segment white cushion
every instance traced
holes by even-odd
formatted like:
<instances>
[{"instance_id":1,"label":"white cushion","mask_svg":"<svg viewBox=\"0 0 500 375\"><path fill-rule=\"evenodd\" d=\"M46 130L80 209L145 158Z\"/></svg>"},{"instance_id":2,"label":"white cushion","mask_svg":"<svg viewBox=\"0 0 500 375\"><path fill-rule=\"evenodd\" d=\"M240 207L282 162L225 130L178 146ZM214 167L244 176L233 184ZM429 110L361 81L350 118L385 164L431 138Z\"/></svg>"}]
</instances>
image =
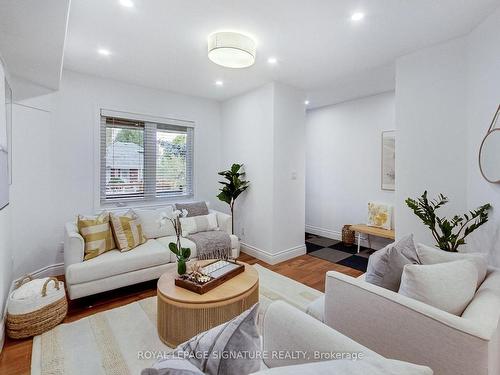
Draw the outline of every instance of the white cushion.
<instances>
[{"instance_id":1,"label":"white cushion","mask_svg":"<svg viewBox=\"0 0 500 375\"><path fill-rule=\"evenodd\" d=\"M118 250L111 250L95 258L80 263L72 264L67 267L66 276L67 283L72 284L87 282L150 267L168 263L171 261L170 254L171 252L156 240L152 239L141 245L127 252L123 253Z\"/></svg>"},{"instance_id":2,"label":"white cushion","mask_svg":"<svg viewBox=\"0 0 500 375\"><path fill-rule=\"evenodd\" d=\"M177 239L175 235L172 236L162 237L155 240L157 241L169 252L170 256L170 261L172 262L176 262L177 260L175 254L174 254L170 251L168 247L169 243L176 243ZM185 238L181 237L181 247L188 248L192 249L191 250L191 254L190 258L193 259L192 258L196 257L196 247L195 243Z\"/></svg>"},{"instance_id":3,"label":"white cushion","mask_svg":"<svg viewBox=\"0 0 500 375\"><path fill-rule=\"evenodd\" d=\"M494 269L492 268L478 290L477 290L473 299L462 314L462 318L472 321L479 325L486 326L491 332L495 331L498 326L500 315L500 269Z\"/></svg>"},{"instance_id":4,"label":"white cushion","mask_svg":"<svg viewBox=\"0 0 500 375\"><path fill-rule=\"evenodd\" d=\"M278 367L266 370L260 371L254 374L265 375L315 375L319 374L330 375L420 375L432 375L433 371L430 368L396 360L369 358L355 360L334 360L310 363L298 365Z\"/></svg>"},{"instance_id":5,"label":"white cushion","mask_svg":"<svg viewBox=\"0 0 500 375\"><path fill-rule=\"evenodd\" d=\"M452 262L441 263L430 265L405 265L403 273L399 293L416 300L420 301L444 311L460 316L474 296L478 277L477 269L473 262L469 260L459 260Z\"/></svg>"},{"instance_id":6,"label":"white cushion","mask_svg":"<svg viewBox=\"0 0 500 375\"><path fill-rule=\"evenodd\" d=\"M194 216L190 217L181 217L179 218L182 229L182 236L186 237L186 236L200 232L211 231L218 230L217 218L215 213L211 213L207 215Z\"/></svg>"},{"instance_id":7,"label":"white cushion","mask_svg":"<svg viewBox=\"0 0 500 375\"><path fill-rule=\"evenodd\" d=\"M476 289L479 287L484 280L486 276L488 266L486 258L482 253L459 253L449 252L421 244L417 244L417 254L421 263L426 265L440 263L448 262L465 259L471 260L476 266L478 273L478 279Z\"/></svg>"},{"instance_id":8,"label":"white cushion","mask_svg":"<svg viewBox=\"0 0 500 375\"><path fill-rule=\"evenodd\" d=\"M325 296L323 295L312 302L307 306L306 313L320 321L323 322L325 321Z\"/></svg>"},{"instance_id":9,"label":"white cushion","mask_svg":"<svg viewBox=\"0 0 500 375\"><path fill-rule=\"evenodd\" d=\"M149 239L167 236L175 235L175 231L173 226L169 220L160 220L165 216L171 217L173 211L172 206L166 206L161 208L149 209L134 209L135 213L139 219L142 225L142 229L145 236Z\"/></svg>"}]
</instances>

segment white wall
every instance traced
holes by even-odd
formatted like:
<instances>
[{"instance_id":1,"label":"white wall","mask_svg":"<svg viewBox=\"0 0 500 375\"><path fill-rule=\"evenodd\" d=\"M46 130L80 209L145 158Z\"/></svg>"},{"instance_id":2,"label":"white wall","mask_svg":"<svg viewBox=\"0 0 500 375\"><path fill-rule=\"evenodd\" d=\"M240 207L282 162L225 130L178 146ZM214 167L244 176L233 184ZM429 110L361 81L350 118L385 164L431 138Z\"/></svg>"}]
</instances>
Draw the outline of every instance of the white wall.
<instances>
[{"instance_id":1,"label":"white wall","mask_svg":"<svg viewBox=\"0 0 500 375\"><path fill-rule=\"evenodd\" d=\"M220 104L215 101L181 95L127 84L68 71L64 71L60 91L46 96L20 102L15 109L14 157L15 161L13 193L14 208L12 214L14 218L13 246L16 250L14 276L33 271L51 264L63 262L62 252L63 225L80 213L89 213L98 210L94 203L98 188L94 180L95 172L95 134L98 124L98 105L106 108L195 121L195 198L215 202L217 191L217 174L220 165L219 150L221 146L220 135ZM43 193L39 193L29 182L39 184Z\"/></svg>"},{"instance_id":2,"label":"white wall","mask_svg":"<svg viewBox=\"0 0 500 375\"><path fill-rule=\"evenodd\" d=\"M304 253L304 120L303 93L285 85L270 83L258 89L231 99L222 103L222 168L227 168L234 162L245 163L246 177L250 182L250 187L244 195L237 200L235 215L235 233L241 237L243 250L269 263L274 263ZM297 178L292 180L293 171Z\"/></svg>"},{"instance_id":3,"label":"white wall","mask_svg":"<svg viewBox=\"0 0 500 375\"><path fill-rule=\"evenodd\" d=\"M461 38L450 42L425 49L398 59L396 75L396 127L398 131L396 142L396 224L397 238L413 232L417 242L434 243L429 229L425 227L404 202L407 197L418 198L426 189L432 197L440 193L449 197L450 203L442 209L442 215L451 215L462 212L466 209L466 122L465 81L466 67L464 46L465 40Z\"/></svg>"},{"instance_id":4,"label":"white wall","mask_svg":"<svg viewBox=\"0 0 500 375\"><path fill-rule=\"evenodd\" d=\"M367 223L367 202L372 201L382 202L390 204L394 204L394 192L381 190L381 132L395 129L394 111L394 91L308 111L306 130L307 137L306 166L306 230L313 233L340 240L342 227L346 224ZM374 238L371 245L377 249L388 242Z\"/></svg>"},{"instance_id":5,"label":"white wall","mask_svg":"<svg viewBox=\"0 0 500 375\"><path fill-rule=\"evenodd\" d=\"M500 31L500 7L469 34L463 37L425 49L401 58L397 63L396 88L396 119L398 131L397 148L397 184L396 204L398 208L398 236L414 232L417 240L433 243L430 233L406 207L403 200L408 196L415 196L425 189L434 194L441 192L449 196L451 201L446 209L442 210L443 215L459 214L488 202L495 207L490 213L490 222L468 237L466 250L488 253L492 265L500 266L500 185L489 183L482 178L478 165L478 150L500 101L500 52L498 48Z\"/></svg>"},{"instance_id":6,"label":"white wall","mask_svg":"<svg viewBox=\"0 0 500 375\"><path fill-rule=\"evenodd\" d=\"M11 207L10 205L0 210L0 352L2 348L4 335L4 312L5 304L12 280L12 261L11 232L11 217L10 215ZM0 131L4 131L6 122L5 103L5 89L4 84L5 74L3 65L0 59ZM1 139L5 140L5 134L1 134Z\"/></svg>"},{"instance_id":7,"label":"white wall","mask_svg":"<svg viewBox=\"0 0 500 375\"><path fill-rule=\"evenodd\" d=\"M490 214L490 220L483 228L472 234L468 242L469 249L489 253L491 262L500 267L500 184L492 184L483 179L478 168L478 151L482 140L487 130L500 101L500 7L468 36L466 45L468 66L467 79L467 107L468 111L466 136L467 140L467 203L469 210L487 202L491 203L494 207ZM500 128L500 122L496 125Z\"/></svg>"},{"instance_id":8,"label":"white wall","mask_svg":"<svg viewBox=\"0 0 500 375\"><path fill-rule=\"evenodd\" d=\"M273 162L273 102L274 88L271 83L263 87L229 100L222 104L222 169L227 169L234 163L244 163L246 179L250 181L250 186L245 193L238 198L235 205L235 233L244 241L260 249L271 251L272 239L272 222Z\"/></svg>"},{"instance_id":9,"label":"white wall","mask_svg":"<svg viewBox=\"0 0 500 375\"><path fill-rule=\"evenodd\" d=\"M304 96L303 92L286 85L274 83L274 136L273 140L274 148L273 173L274 177L273 194L274 217L273 228L273 250L277 252L304 247L305 209L305 121Z\"/></svg>"},{"instance_id":10,"label":"white wall","mask_svg":"<svg viewBox=\"0 0 500 375\"><path fill-rule=\"evenodd\" d=\"M52 142L52 116L50 104L50 97L41 98L36 102L30 102L30 107L16 102L13 106L12 159L13 164L11 193L12 213L12 243L14 250L14 278L62 261L57 254L57 243L61 233L61 226L56 220L57 207L64 203L58 199L57 190L57 182L53 178L54 173L52 155L56 150Z\"/></svg>"}]
</instances>

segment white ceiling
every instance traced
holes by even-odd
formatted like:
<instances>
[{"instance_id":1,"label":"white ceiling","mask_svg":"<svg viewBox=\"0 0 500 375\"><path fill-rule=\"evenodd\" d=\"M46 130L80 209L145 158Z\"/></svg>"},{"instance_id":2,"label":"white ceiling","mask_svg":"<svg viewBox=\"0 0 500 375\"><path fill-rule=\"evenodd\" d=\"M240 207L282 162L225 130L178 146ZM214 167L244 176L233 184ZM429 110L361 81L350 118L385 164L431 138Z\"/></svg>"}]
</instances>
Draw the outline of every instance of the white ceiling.
<instances>
[{"instance_id":1,"label":"white ceiling","mask_svg":"<svg viewBox=\"0 0 500 375\"><path fill-rule=\"evenodd\" d=\"M0 52L10 75L21 77L47 89L57 89L59 85L63 61L63 55L70 0L0 0Z\"/></svg>"},{"instance_id":2,"label":"white ceiling","mask_svg":"<svg viewBox=\"0 0 500 375\"><path fill-rule=\"evenodd\" d=\"M64 56L64 68L156 88L222 100L275 80L304 89L311 101L311 108L394 88L394 62L397 57L423 47L467 33L499 5L500 0L271 0L133 0L134 8L121 7L119 0L72 0ZM65 3L70 0L0 0L0 51L6 56L14 47L14 75L26 69L28 78L52 86L54 70L47 67L61 57L64 38L59 22L51 21L49 16L57 13L51 8L55 3ZM246 69L230 69L217 66L207 59L207 35L218 30L232 30L244 32L255 37L258 46L256 65ZM26 21L5 20L5 7L11 13L24 14ZM349 16L355 11L362 11L367 15L361 22L353 23ZM97 48L108 48L112 53L109 57L97 54ZM26 60L33 60L33 52L37 52L36 66L24 66ZM277 66L270 66L266 60L273 55L279 59ZM214 81L224 80L224 87L216 87ZM26 44L32 52L23 56Z\"/></svg>"}]
</instances>

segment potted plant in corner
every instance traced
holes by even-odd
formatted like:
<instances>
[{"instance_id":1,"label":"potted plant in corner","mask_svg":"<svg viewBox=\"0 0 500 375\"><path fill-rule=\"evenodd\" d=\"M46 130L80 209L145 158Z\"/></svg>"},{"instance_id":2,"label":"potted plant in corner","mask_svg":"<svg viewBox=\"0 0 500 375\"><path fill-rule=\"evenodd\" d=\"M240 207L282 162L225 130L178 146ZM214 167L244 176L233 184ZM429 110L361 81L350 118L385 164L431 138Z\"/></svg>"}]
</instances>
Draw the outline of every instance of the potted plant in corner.
<instances>
[{"instance_id":1,"label":"potted plant in corner","mask_svg":"<svg viewBox=\"0 0 500 375\"><path fill-rule=\"evenodd\" d=\"M170 217L164 214L161 220L163 221L168 220L172 223L176 234L176 243L170 242L169 247L170 251L174 253L177 259L177 270L179 275L182 275L186 273L186 262L189 258L191 254L190 248L183 248L181 245L181 230L180 217L186 217L188 212L184 208L182 211L178 210L174 210L172 217Z\"/></svg>"},{"instance_id":2,"label":"potted plant in corner","mask_svg":"<svg viewBox=\"0 0 500 375\"><path fill-rule=\"evenodd\" d=\"M231 217L232 232L234 235L234 204L239 195L245 191L249 186L249 182L243 179L245 172L242 170L243 164L238 164L236 163L232 165L230 170L222 171L217 174L224 177L227 181L220 181L218 182L224 186L219 190L221 191L217 196L218 199L230 205Z\"/></svg>"},{"instance_id":3,"label":"potted plant in corner","mask_svg":"<svg viewBox=\"0 0 500 375\"><path fill-rule=\"evenodd\" d=\"M489 204L485 204L470 212L462 215L456 215L450 220L436 215L436 211L448 202L448 198L441 193L437 199L431 200L427 199L427 191L425 191L422 196L417 199L407 198L405 202L431 231L433 236L437 243L436 246L445 251L452 252L458 252L458 247L466 243L465 238L482 225L488 221L488 212L492 206Z\"/></svg>"}]
</instances>

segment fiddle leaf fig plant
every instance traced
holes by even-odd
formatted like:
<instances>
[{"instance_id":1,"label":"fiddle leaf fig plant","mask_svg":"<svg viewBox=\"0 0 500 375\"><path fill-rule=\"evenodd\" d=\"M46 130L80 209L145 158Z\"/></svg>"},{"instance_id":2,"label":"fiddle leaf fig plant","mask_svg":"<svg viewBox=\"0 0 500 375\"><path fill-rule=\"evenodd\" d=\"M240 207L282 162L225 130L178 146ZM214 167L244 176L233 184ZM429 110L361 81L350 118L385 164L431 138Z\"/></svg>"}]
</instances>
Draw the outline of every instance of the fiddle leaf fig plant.
<instances>
[{"instance_id":1,"label":"fiddle leaf fig plant","mask_svg":"<svg viewBox=\"0 0 500 375\"><path fill-rule=\"evenodd\" d=\"M250 182L245 180L244 179L245 172L242 170L243 164L238 164L236 163L231 166L231 169L224 171L219 172L218 175L222 176L227 180L218 182L223 185L220 192L217 196L218 199L226 203L230 206L231 214L231 218L232 232L234 235L234 207L235 201L249 186Z\"/></svg>"},{"instance_id":2,"label":"fiddle leaf fig plant","mask_svg":"<svg viewBox=\"0 0 500 375\"><path fill-rule=\"evenodd\" d=\"M436 246L445 251L452 252L458 252L458 246L466 244L465 238L482 225L488 221L488 211L493 207L489 204L485 204L462 215L456 215L450 219L437 216L436 211L443 206L449 201L447 197L440 193L436 199L429 200L427 196L426 190L418 199L407 198L405 202L410 209L414 212L431 231L433 236L436 241Z\"/></svg>"}]
</instances>

